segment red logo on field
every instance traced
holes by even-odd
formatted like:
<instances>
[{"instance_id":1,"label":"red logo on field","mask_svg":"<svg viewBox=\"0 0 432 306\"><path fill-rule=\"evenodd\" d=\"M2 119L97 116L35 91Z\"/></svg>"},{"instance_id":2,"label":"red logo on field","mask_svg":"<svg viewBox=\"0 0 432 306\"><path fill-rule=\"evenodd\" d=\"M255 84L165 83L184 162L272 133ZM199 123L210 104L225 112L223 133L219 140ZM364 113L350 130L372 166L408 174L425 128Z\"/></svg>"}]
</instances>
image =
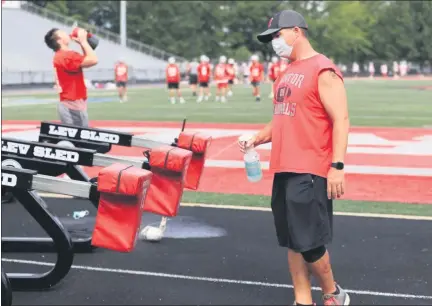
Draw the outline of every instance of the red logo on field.
<instances>
[{"instance_id":1,"label":"red logo on field","mask_svg":"<svg viewBox=\"0 0 432 306\"><path fill-rule=\"evenodd\" d=\"M269 20L268 25L268 27L269 29L273 20L273 17Z\"/></svg>"}]
</instances>

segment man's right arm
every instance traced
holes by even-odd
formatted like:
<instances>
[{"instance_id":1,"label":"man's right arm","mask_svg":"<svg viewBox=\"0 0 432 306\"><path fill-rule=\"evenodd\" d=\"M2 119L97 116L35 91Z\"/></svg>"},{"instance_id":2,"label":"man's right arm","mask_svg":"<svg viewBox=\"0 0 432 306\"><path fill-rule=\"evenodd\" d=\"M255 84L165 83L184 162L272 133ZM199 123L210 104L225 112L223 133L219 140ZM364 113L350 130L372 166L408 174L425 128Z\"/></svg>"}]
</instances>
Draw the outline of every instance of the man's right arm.
<instances>
[{"instance_id":1,"label":"man's right arm","mask_svg":"<svg viewBox=\"0 0 432 306\"><path fill-rule=\"evenodd\" d=\"M82 49L84 53L84 57L82 63L81 62L81 67L86 68L92 67L98 63L98 59L96 54L95 52L88 43L87 40L84 40L80 42Z\"/></svg>"}]
</instances>

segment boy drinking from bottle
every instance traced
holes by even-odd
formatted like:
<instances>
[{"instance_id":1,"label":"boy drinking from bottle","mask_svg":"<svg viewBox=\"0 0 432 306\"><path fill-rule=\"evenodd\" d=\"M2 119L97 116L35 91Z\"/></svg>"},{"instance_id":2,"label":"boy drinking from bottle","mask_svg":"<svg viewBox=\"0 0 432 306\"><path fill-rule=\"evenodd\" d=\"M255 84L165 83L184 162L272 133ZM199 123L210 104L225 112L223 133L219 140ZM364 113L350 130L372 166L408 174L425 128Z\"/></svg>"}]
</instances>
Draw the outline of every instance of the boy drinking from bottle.
<instances>
[{"instance_id":1,"label":"boy drinking from bottle","mask_svg":"<svg viewBox=\"0 0 432 306\"><path fill-rule=\"evenodd\" d=\"M58 105L58 111L59 117L62 123L83 126L88 126L87 102L87 89L84 82L83 68L88 68L98 64L98 59L95 52L88 42L88 32L83 29L78 29L76 37L72 37L64 31L54 28L46 33L44 40L47 46L55 52L53 62L56 83L59 94L60 102ZM77 42L82 47L83 55L68 48L71 39Z\"/></svg>"}]
</instances>

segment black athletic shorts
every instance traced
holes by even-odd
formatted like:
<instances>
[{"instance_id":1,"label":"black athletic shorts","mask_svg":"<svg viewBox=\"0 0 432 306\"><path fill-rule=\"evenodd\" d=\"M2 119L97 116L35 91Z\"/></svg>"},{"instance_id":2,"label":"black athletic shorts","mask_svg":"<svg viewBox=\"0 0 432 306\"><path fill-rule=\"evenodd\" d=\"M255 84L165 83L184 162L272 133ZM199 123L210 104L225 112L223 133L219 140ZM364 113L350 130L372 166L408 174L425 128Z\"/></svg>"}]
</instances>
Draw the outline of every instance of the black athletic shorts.
<instances>
[{"instance_id":1,"label":"black athletic shorts","mask_svg":"<svg viewBox=\"0 0 432 306\"><path fill-rule=\"evenodd\" d=\"M196 74L190 74L189 77L189 84L192 85L196 85L198 82L198 78Z\"/></svg>"},{"instance_id":2,"label":"black athletic shorts","mask_svg":"<svg viewBox=\"0 0 432 306\"><path fill-rule=\"evenodd\" d=\"M277 173L274 177L272 193L271 204L276 230L277 238L280 246L288 248L296 252L304 252L327 244L332 241L333 223L333 202L327 198L327 179L319 176L309 174L287 173Z\"/></svg>"},{"instance_id":3,"label":"black athletic shorts","mask_svg":"<svg viewBox=\"0 0 432 306\"><path fill-rule=\"evenodd\" d=\"M251 85L254 87L258 87L260 84L260 82L251 82Z\"/></svg>"},{"instance_id":4,"label":"black athletic shorts","mask_svg":"<svg viewBox=\"0 0 432 306\"><path fill-rule=\"evenodd\" d=\"M122 87L126 87L126 82L118 81L120 82L116 82L116 86L117 88Z\"/></svg>"},{"instance_id":5,"label":"black athletic shorts","mask_svg":"<svg viewBox=\"0 0 432 306\"><path fill-rule=\"evenodd\" d=\"M168 83L168 89L179 89L179 83Z\"/></svg>"},{"instance_id":6,"label":"black athletic shorts","mask_svg":"<svg viewBox=\"0 0 432 306\"><path fill-rule=\"evenodd\" d=\"M208 82L201 82L200 81L199 86L204 88L208 88L209 86Z\"/></svg>"},{"instance_id":7,"label":"black athletic shorts","mask_svg":"<svg viewBox=\"0 0 432 306\"><path fill-rule=\"evenodd\" d=\"M234 80L228 80L228 84L233 85L234 84Z\"/></svg>"}]
</instances>

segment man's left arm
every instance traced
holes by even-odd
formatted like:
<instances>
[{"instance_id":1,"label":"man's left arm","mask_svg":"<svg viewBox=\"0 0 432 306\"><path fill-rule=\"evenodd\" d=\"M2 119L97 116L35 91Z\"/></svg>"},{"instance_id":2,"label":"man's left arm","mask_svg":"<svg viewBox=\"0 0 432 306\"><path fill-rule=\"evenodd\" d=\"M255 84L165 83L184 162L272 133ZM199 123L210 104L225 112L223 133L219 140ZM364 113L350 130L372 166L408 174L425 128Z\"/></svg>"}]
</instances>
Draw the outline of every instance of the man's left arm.
<instances>
[{"instance_id":1,"label":"man's left arm","mask_svg":"<svg viewBox=\"0 0 432 306\"><path fill-rule=\"evenodd\" d=\"M333 124L333 131L332 136L333 150L332 162L344 162L347 149L349 129L350 125L349 121L347 97L345 87L342 79L332 70L326 70L320 74L318 81L319 94L322 102ZM328 194L329 198L334 198L339 197L344 194L345 183L344 180L344 171L333 168L330 168L328 178Z\"/></svg>"}]
</instances>

